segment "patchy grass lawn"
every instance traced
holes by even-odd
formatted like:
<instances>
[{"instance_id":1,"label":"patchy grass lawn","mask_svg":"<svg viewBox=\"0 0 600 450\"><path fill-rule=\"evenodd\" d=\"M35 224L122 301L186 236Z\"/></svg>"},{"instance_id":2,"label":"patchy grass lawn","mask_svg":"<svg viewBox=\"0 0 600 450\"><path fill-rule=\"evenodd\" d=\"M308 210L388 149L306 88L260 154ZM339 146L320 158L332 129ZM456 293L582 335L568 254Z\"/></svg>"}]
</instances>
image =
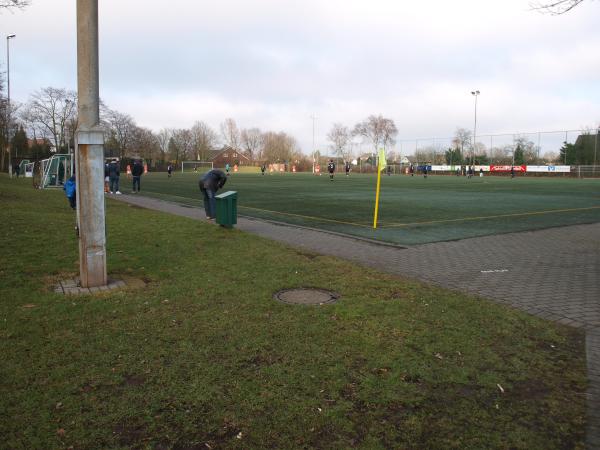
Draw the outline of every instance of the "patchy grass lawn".
<instances>
[{"instance_id":1,"label":"patchy grass lawn","mask_svg":"<svg viewBox=\"0 0 600 450\"><path fill-rule=\"evenodd\" d=\"M407 448L422 449L507 448L530 449L583 448L585 372L583 334L483 300L379 273L335 258L307 253L234 230L107 201L108 272L144 278L149 283L145 290L130 290L94 296L66 297L53 293L53 283L78 274L78 250L73 228L74 218L61 191L33 191L28 180L13 180L0 176L0 216L2 247L0 262L0 432L3 448L77 448L201 449L210 448ZM274 291L299 286L329 288L341 294L339 303L317 307L293 306L272 301Z\"/></svg>"}]
</instances>

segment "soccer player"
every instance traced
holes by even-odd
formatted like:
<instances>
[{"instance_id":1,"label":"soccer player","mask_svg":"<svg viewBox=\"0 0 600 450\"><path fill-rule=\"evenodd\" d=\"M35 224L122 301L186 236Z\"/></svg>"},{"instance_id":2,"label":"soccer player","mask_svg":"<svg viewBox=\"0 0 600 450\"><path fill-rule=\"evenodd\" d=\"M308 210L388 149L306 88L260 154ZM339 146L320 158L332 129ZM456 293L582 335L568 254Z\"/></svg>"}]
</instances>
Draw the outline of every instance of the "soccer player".
<instances>
[{"instance_id":1,"label":"soccer player","mask_svg":"<svg viewBox=\"0 0 600 450\"><path fill-rule=\"evenodd\" d=\"M173 168L173 167L170 163L167 168L168 176L168 178L170 178L172 174Z\"/></svg>"},{"instance_id":2,"label":"soccer player","mask_svg":"<svg viewBox=\"0 0 600 450\"><path fill-rule=\"evenodd\" d=\"M349 176L350 168L351 168L350 164L351 163L347 161L345 165L345 168L346 176Z\"/></svg>"},{"instance_id":3,"label":"soccer player","mask_svg":"<svg viewBox=\"0 0 600 450\"><path fill-rule=\"evenodd\" d=\"M328 164L327 168L330 175L330 181L333 181L335 169L335 164L332 159L331 159Z\"/></svg>"},{"instance_id":4,"label":"soccer player","mask_svg":"<svg viewBox=\"0 0 600 450\"><path fill-rule=\"evenodd\" d=\"M216 204L215 195L217 191L225 185L227 178L226 174L221 171L222 170L213 169L202 176L199 181L199 186L200 190L203 195L203 201L207 220L212 220L215 218L216 208Z\"/></svg>"},{"instance_id":5,"label":"soccer player","mask_svg":"<svg viewBox=\"0 0 600 450\"><path fill-rule=\"evenodd\" d=\"M264 162L261 166L261 172L262 176L264 176L266 168L266 164Z\"/></svg>"}]
</instances>

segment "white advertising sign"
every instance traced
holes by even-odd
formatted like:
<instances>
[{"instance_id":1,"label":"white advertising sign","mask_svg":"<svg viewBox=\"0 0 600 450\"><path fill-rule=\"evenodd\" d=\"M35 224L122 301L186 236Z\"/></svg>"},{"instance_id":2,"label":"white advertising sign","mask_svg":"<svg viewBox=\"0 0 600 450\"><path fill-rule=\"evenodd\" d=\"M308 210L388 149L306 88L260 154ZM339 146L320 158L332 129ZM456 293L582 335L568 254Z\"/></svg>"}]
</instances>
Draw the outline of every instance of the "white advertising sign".
<instances>
[{"instance_id":1,"label":"white advertising sign","mask_svg":"<svg viewBox=\"0 0 600 450\"><path fill-rule=\"evenodd\" d=\"M548 173L570 173L570 166L561 165L559 166L550 165L546 166L528 165L527 168L527 172Z\"/></svg>"}]
</instances>

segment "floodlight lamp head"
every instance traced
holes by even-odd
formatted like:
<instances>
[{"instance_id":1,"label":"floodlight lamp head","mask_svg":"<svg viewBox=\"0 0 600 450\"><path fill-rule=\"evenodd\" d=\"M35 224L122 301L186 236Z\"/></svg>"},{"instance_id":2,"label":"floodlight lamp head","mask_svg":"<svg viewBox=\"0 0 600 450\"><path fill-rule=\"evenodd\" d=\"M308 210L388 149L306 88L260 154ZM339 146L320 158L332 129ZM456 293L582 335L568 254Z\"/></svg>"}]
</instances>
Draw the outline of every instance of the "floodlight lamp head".
<instances>
[{"instance_id":1,"label":"floodlight lamp head","mask_svg":"<svg viewBox=\"0 0 600 450\"><path fill-rule=\"evenodd\" d=\"M16 34L11 34L6 36L7 40L12 38L16 37Z\"/></svg>"}]
</instances>

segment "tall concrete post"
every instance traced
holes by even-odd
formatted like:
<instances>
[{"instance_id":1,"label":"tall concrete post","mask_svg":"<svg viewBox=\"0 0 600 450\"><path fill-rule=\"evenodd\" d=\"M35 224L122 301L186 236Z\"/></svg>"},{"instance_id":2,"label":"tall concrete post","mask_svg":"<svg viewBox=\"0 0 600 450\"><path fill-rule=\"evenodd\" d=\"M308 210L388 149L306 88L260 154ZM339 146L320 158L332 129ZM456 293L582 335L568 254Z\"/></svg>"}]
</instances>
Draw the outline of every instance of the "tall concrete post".
<instances>
[{"instance_id":1,"label":"tall concrete post","mask_svg":"<svg viewBox=\"0 0 600 450\"><path fill-rule=\"evenodd\" d=\"M77 0L77 64L78 86L78 126L76 134L76 150L77 215L79 227L80 278L82 287L94 287L107 285L105 219L103 142L104 134L100 127L99 110L98 4L98 0Z\"/></svg>"}]
</instances>

